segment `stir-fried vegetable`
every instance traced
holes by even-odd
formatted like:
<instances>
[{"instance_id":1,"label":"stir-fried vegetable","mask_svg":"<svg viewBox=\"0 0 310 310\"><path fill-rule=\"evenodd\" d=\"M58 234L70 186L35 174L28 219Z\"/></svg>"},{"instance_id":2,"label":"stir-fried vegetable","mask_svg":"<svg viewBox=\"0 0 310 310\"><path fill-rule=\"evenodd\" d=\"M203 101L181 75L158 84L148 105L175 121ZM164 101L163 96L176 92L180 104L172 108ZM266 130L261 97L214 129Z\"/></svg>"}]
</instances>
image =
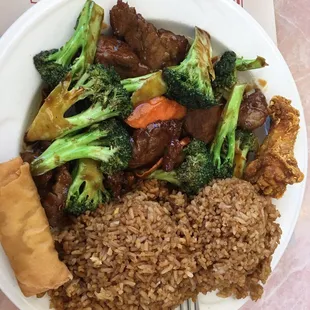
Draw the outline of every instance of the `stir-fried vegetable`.
<instances>
[{"instance_id":1,"label":"stir-fried vegetable","mask_svg":"<svg viewBox=\"0 0 310 310\"><path fill-rule=\"evenodd\" d=\"M216 63L215 62L214 69L216 78L212 83L213 88L217 99L219 100L222 95L227 96L227 92L230 92L231 90L237 82L237 71L246 71L254 69L258 69L263 67L267 65L265 59L261 57L257 57L256 59L247 60L249 59L237 58L236 52L230 51L226 51Z\"/></svg>"},{"instance_id":2,"label":"stir-fried vegetable","mask_svg":"<svg viewBox=\"0 0 310 310\"><path fill-rule=\"evenodd\" d=\"M65 209L65 211L72 214L77 215L81 214L87 211L94 211L100 204L108 202L110 199L110 195L108 191L104 188L103 183L103 175L99 168L100 163L95 161L91 159L80 159L77 163L72 175L73 181L69 189Z\"/></svg>"},{"instance_id":3,"label":"stir-fried vegetable","mask_svg":"<svg viewBox=\"0 0 310 310\"><path fill-rule=\"evenodd\" d=\"M185 159L183 163L176 169L170 172L166 172L162 170L157 170L152 173L148 178L161 180L166 181L179 187L185 192L191 194L195 194L205 185L212 181L214 177L214 168L210 154L206 144L201 141L193 140L184 150L185 155Z\"/></svg>"},{"instance_id":4,"label":"stir-fried vegetable","mask_svg":"<svg viewBox=\"0 0 310 310\"><path fill-rule=\"evenodd\" d=\"M68 42L59 49L54 49L41 52L34 57L34 64L43 79L52 90L60 82L64 79L66 75L70 72L73 80L77 80L83 75L87 68L93 61L96 53L97 41L99 37L104 13L103 9L92 1L87 0L77 22L74 33Z\"/></svg>"},{"instance_id":5,"label":"stir-fried vegetable","mask_svg":"<svg viewBox=\"0 0 310 310\"><path fill-rule=\"evenodd\" d=\"M129 78L121 81L121 83L128 92L133 92L131 99L134 106L136 106L140 103L145 102L153 98L164 95L167 91L167 87L162 77L162 70L157 72L153 73L143 76L134 78Z\"/></svg>"},{"instance_id":6,"label":"stir-fried vegetable","mask_svg":"<svg viewBox=\"0 0 310 310\"><path fill-rule=\"evenodd\" d=\"M129 96L125 89L121 86L119 76L112 68L108 69L100 65L92 65L74 86L70 88L72 79L70 74L65 80L56 87L46 99L35 119L31 125L26 135L26 141L47 140L51 140L65 135L72 132L82 129L91 125L113 117L118 117L125 118L132 112L132 107ZM85 98L91 99L92 104L86 111L70 117L65 117L66 111L76 103Z\"/></svg>"},{"instance_id":7,"label":"stir-fried vegetable","mask_svg":"<svg viewBox=\"0 0 310 310\"><path fill-rule=\"evenodd\" d=\"M234 163L235 149L235 145L236 137L235 137L240 107L243 96L246 87L245 83L240 85L236 85L233 89L229 99L222 113L221 120L218 126L216 135L214 139L211 147L211 151L213 158L213 162L215 166L216 170L216 176L219 178L227 178L232 177L233 173ZM224 143L227 148L224 153L223 147Z\"/></svg>"},{"instance_id":8,"label":"stir-fried vegetable","mask_svg":"<svg viewBox=\"0 0 310 310\"><path fill-rule=\"evenodd\" d=\"M238 129L236 131L236 145L235 149L234 170L234 177L241 178L243 177L244 172L246 165L248 153L257 151L259 147L258 139L257 138L252 132Z\"/></svg>"},{"instance_id":9,"label":"stir-fried vegetable","mask_svg":"<svg viewBox=\"0 0 310 310\"><path fill-rule=\"evenodd\" d=\"M132 150L129 135L121 123L113 119L92 126L85 132L76 134L74 133L58 139L53 142L42 154L31 163L31 171L34 176L43 174L70 161L78 159L88 158L99 161L101 171L106 174L112 174L117 171L127 168L130 158L131 160Z\"/></svg>"},{"instance_id":10,"label":"stir-fried vegetable","mask_svg":"<svg viewBox=\"0 0 310 310\"><path fill-rule=\"evenodd\" d=\"M217 104L214 95L211 82L215 77L212 61L212 50L209 33L197 27L195 29L195 39L185 59L180 65L163 69L163 76L167 86L167 96L175 100L188 108L196 109L199 108L208 108Z\"/></svg>"},{"instance_id":11,"label":"stir-fried vegetable","mask_svg":"<svg viewBox=\"0 0 310 310\"><path fill-rule=\"evenodd\" d=\"M236 67L238 71L246 71L256 69L260 69L268 65L264 57L259 56L258 55L256 59L244 59L243 57L239 58L237 58L236 63Z\"/></svg>"},{"instance_id":12,"label":"stir-fried vegetable","mask_svg":"<svg viewBox=\"0 0 310 310\"><path fill-rule=\"evenodd\" d=\"M175 101L166 98L166 97L161 96L151 99L150 101L143 103L136 107L131 115L127 118L126 123L130 126L134 128L144 128L148 125L154 122L158 121L162 121L174 119L181 119L185 117L186 113L186 108Z\"/></svg>"},{"instance_id":13,"label":"stir-fried vegetable","mask_svg":"<svg viewBox=\"0 0 310 310\"><path fill-rule=\"evenodd\" d=\"M123 124L114 118L120 118L133 129L142 129L157 121L181 120L186 116L187 110L206 111L209 107L220 106L228 99L222 112L220 121L216 120L217 131L210 147L202 141L188 139L186 147L177 154L183 162L169 173L159 169L170 150L163 149L155 160L159 160L151 168L143 165L144 173L134 172L138 177L164 180L177 186L186 193L195 194L204 186L215 178L223 178L235 176L241 178L245 167L248 153L257 149L257 140L253 133L237 130L238 116L246 85L238 83L237 71L243 71L261 68L268 65L263 57L250 60L238 58L235 52L229 50L212 62L212 48L209 34L196 26L194 40L184 60L180 63L146 75L122 80L113 68L93 63L104 10L91 1L87 0L76 24L75 32L69 41L59 50L43 51L34 57L35 66L48 86L55 87L46 99L25 136L26 141L49 140L54 142L30 165L33 176L41 175L67 162L77 160L73 175L73 181L68 194L66 211L73 214L80 214L87 210L94 210L100 204L109 200L110 196L103 186L104 174L111 175L116 172L127 168L132 155L132 146L129 135ZM90 106L69 116L67 112L77 103L86 99ZM172 147L176 146L171 142Z\"/></svg>"}]
</instances>

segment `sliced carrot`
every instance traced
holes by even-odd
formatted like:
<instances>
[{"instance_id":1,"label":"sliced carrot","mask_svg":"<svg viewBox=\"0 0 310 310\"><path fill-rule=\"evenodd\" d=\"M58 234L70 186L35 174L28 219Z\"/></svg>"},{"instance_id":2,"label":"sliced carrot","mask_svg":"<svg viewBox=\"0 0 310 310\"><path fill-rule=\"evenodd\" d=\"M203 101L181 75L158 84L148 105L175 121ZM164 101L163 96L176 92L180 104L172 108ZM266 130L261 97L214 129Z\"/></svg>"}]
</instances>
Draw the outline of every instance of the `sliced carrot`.
<instances>
[{"instance_id":1,"label":"sliced carrot","mask_svg":"<svg viewBox=\"0 0 310 310\"><path fill-rule=\"evenodd\" d=\"M127 118L126 123L130 126L134 128L146 128L150 124L157 121L164 121L174 119L181 119L185 117L186 113L186 108L175 101L169 99L163 96L159 96L137 106L134 110L132 114Z\"/></svg>"}]
</instances>

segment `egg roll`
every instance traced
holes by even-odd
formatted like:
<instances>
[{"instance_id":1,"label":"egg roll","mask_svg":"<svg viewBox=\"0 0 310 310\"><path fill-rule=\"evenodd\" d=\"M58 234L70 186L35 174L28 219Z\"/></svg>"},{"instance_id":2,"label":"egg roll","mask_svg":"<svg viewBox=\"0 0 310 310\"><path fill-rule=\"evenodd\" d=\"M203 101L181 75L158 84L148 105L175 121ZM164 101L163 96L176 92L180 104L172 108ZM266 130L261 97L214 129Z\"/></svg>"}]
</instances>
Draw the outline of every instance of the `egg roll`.
<instances>
[{"instance_id":1,"label":"egg roll","mask_svg":"<svg viewBox=\"0 0 310 310\"><path fill-rule=\"evenodd\" d=\"M55 289L62 285L72 278L72 276L65 264L59 260L58 256L45 212L41 204L37 189L31 176L29 164L23 162L22 158L18 157L8 162L0 164L0 241L14 272L20 288L24 295L27 297L46 292L51 289Z\"/></svg>"}]
</instances>

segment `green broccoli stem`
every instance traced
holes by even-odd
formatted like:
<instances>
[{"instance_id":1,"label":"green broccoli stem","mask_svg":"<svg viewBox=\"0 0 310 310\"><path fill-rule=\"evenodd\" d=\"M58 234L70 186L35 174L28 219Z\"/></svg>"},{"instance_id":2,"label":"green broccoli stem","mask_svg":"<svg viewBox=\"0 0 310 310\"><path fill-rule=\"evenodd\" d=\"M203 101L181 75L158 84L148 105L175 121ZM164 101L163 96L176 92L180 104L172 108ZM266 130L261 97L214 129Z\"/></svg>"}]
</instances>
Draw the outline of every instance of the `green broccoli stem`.
<instances>
[{"instance_id":1,"label":"green broccoli stem","mask_svg":"<svg viewBox=\"0 0 310 310\"><path fill-rule=\"evenodd\" d=\"M74 57L80 52L80 54L76 62L72 65L71 70L72 76L78 75L78 77L85 72L87 65L92 63L95 56L97 45L97 41L100 33L104 12L102 8L90 0L87 0L80 15L73 35L67 43L55 53L51 54L48 58L48 60L53 61L64 66L67 66L71 64Z\"/></svg>"},{"instance_id":2,"label":"green broccoli stem","mask_svg":"<svg viewBox=\"0 0 310 310\"><path fill-rule=\"evenodd\" d=\"M69 161L81 158L89 158L101 161L108 161L114 154L117 150L116 148L112 149L108 147L97 146L96 141L108 135L108 132L98 129L93 131L84 133L74 136L69 135L58 139L53 142L50 147L31 163L31 172L34 176L43 174Z\"/></svg>"},{"instance_id":3,"label":"green broccoli stem","mask_svg":"<svg viewBox=\"0 0 310 310\"><path fill-rule=\"evenodd\" d=\"M74 86L75 90L76 89L82 88L86 90L90 90L95 83L96 82L92 79L88 79L90 78L90 74L87 72L85 72L76 82ZM92 93L91 90L90 93ZM88 95L87 93L86 96Z\"/></svg>"},{"instance_id":4,"label":"green broccoli stem","mask_svg":"<svg viewBox=\"0 0 310 310\"><path fill-rule=\"evenodd\" d=\"M178 180L177 175L175 171L168 172L161 170L157 170L148 176L149 179L155 179L168 182L177 186L181 186L181 182Z\"/></svg>"},{"instance_id":5,"label":"green broccoli stem","mask_svg":"<svg viewBox=\"0 0 310 310\"><path fill-rule=\"evenodd\" d=\"M112 149L108 147L94 146L81 146L75 147L74 145L68 144L67 149L62 149L60 155L53 153L48 152L37 159L34 160L31 165L31 172L33 176L41 175L49 171L66 163L66 162L82 158L89 158L94 160L98 160L106 162L114 155L117 150L116 148Z\"/></svg>"},{"instance_id":6,"label":"green broccoli stem","mask_svg":"<svg viewBox=\"0 0 310 310\"><path fill-rule=\"evenodd\" d=\"M92 106L85 111L81 113L71 117L67 118L68 122L72 125L71 127L67 128L63 131L62 136L77 130L82 129L96 123L115 117L119 116L120 112L111 110L111 108L109 107L103 108L101 107L106 106L100 102L98 102Z\"/></svg>"},{"instance_id":7,"label":"green broccoli stem","mask_svg":"<svg viewBox=\"0 0 310 310\"><path fill-rule=\"evenodd\" d=\"M59 64L63 66L64 66L70 65L74 56L75 56L81 45L81 40L82 34L80 30L80 28L78 32L77 29L75 33L70 39L67 43L56 52L50 55L48 58L49 61L54 61Z\"/></svg>"},{"instance_id":8,"label":"green broccoli stem","mask_svg":"<svg viewBox=\"0 0 310 310\"><path fill-rule=\"evenodd\" d=\"M53 140L107 119L119 116L120 118L125 119L129 116L133 108L128 92L121 86L119 77L113 69L106 69L101 65L97 64L89 67L87 70L75 84L75 86L70 86L72 82L71 74L68 74L66 78L54 88L41 107L35 119L32 123L25 137L26 141L47 140ZM87 98L91 104L87 109L78 114L67 117L66 112L78 102Z\"/></svg>"},{"instance_id":9,"label":"green broccoli stem","mask_svg":"<svg viewBox=\"0 0 310 310\"><path fill-rule=\"evenodd\" d=\"M259 56L255 59L250 59L252 60L244 59L243 57L239 58L237 58L236 63L236 69L239 71L245 71L262 68L269 65L266 62L265 58Z\"/></svg>"},{"instance_id":10,"label":"green broccoli stem","mask_svg":"<svg viewBox=\"0 0 310 310\"><path fill-rule=\"evenodd\" d=\"M128 78L121 81L121 83L125 89L129 92L134 92L143 86L144 83L151 77L158 72L154 72L156 73L151 73L143 76L132 78Z\"/></svg>"},{"instance_id":11,"label":"green broccoli stem","mask_svg":"<svg viewBox=\"0 0 310 310\"><path fill-rule=\"evenodd\" d=\"M86 110L76 115L66 118L66 119L70 124L71 126L63 130L62 137L70 133L84 128L99 122L115 117L119 116L122 111L115 111L108 105L108 96L103 97ZM82 88L84 90L80 96L77 101L81 100L90 96L96 96L97 94L93 87L96 83L96 79L90 77L92 76L86 71L76 83L74 87L77 91Z\"/></svg>"},{"instance_id":12,"label":"green broccoli stem","mask_svg":"<svg viewBox=\"0 0 310 310\"><path fill-rule=\"evenodd\" d=\"M221 156L222 147L226 138L228 145L227 155L225 162L233 165L235 150L235 132L237 125L239 114L240 107L243 97L246 86L245 84L235 85L232 91L229 99L222 113L221 120L218 126L217 132L214 140L211 147L211 151L213 154L215 168L216 167L219 169L222 163Z\"/></svg>"},{"instance_id":13,"label":"green broccoli stem","mask_svg":"<svg viewBox=\"0 0 310 310\"><path fill-rule=\"evenodd\" d=\"M113 111L108 107L104 108L107 104L107 97L104 97L104 101L99 101L86 110L76 115L66 118L71 125L71 127L65 129L61 136L64 136L72 132L82 129L91 125L119 115L119 113ZM81 100L88 97L92 95L96 95L93 87L95 83L95 79L89 79L91 74L85 72L81 77L75 84L74 89L84 88L84 92L82 94L77 100Z\"/></svg>"},{"instance_id":14,"label":"green broccoli stem","mask_svg":"<svg viewBox=\"0 0 310 310\"><path fill-rule=\"evenodd\" d=\"M227 163L232 164L233 164L235 152L235 143L236 139L235 135L235 131L231 131L233 132L228 133L227 138L228 145L227 158Z\"/></svg>"}]
</instances>

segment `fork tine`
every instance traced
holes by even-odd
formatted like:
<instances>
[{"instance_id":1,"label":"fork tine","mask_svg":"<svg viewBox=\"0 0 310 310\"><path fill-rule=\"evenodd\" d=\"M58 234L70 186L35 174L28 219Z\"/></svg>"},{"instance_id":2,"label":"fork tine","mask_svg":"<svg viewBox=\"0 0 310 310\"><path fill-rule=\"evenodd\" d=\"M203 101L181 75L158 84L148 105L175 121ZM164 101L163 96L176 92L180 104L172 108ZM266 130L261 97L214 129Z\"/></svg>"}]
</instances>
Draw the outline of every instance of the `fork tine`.
<instances>
[{"instance_id":1,"label":"fork tine","mask_svg":"<svg viewBox=\"0 0 310 310\"><path fill-rule=\"evenodd\" d=\"M180 310L184 310L184 307L182 303L180 306Z\"/></svg>"},{"instance_id":2,"label":"fork tine","mask_svg":"<svg viewBox=\"0 0 310 310\"><path fill-rule=\"evenodd\" d=\"M195 306L194 309L196 310L200 310L198 297L194 305Z\"/></svg>"},{"instance_id":3,"label":"fork tine","mask_svg":"<svg viewBox=\"0 0 310 310\"><path fill-rule=\"evenodd\" d=\"M191 310L192 308L191 303L192 303L190 299L188 300L187 301L187 306L188 310Z\"/></svg>"}]
</instances>

